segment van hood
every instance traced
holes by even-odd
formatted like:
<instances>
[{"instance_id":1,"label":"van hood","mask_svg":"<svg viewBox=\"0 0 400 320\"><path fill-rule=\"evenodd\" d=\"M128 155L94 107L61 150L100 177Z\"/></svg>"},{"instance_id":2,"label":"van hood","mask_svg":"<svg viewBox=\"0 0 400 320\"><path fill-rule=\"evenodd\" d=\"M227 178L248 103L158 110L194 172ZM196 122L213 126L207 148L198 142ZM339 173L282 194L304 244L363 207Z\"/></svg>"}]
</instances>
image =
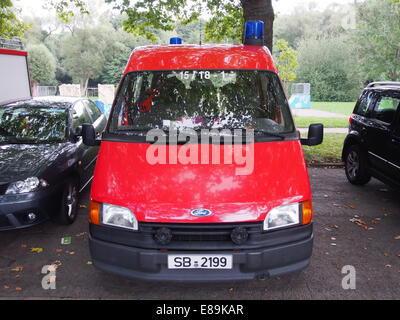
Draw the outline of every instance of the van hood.
<instances>
[{"instance_id":1,"label":"van hood","mask_svg":"<svg viewBox=\"0 0 400 320\"><path fill-rule=\"evenodd\" d=\"M238 170L245 165L229 164L159 164L151 165L146 159L146 153L150 145L141 143L102 142L97 162L91 194L92 200L129 208L140 222L175 223L226 223L263 221L270 210L275 207L311 199L311 191L308 174L300 142L298 140L280 142L254 143L254 170L249 175L237 175ZM211 211L211 215L204 217L193 216L192 212L197 209L206 209ZM222 160L224 153L224 146L218 146ZM210 156L213 150L209 145ZM168 155L170 146L166 146ZM178 152L183 146L178 146Z\"/></svg>"}]
</instances>

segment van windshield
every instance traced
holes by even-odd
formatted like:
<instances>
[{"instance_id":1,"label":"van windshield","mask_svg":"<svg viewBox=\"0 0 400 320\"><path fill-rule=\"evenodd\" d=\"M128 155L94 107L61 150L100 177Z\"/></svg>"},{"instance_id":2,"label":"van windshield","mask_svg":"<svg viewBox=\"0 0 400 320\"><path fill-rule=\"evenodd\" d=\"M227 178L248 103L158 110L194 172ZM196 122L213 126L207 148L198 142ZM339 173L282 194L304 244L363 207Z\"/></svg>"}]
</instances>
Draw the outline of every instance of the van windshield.
<instances>
[{"instance_id":1,"label":"van windshield","mask_svg":"<svg viewBox=\"0 0 400 320\"><path fill-rule=\"evenodd\" d=\"M215 70L192 70L190 71L160 71L134 72L126 75L122 83L111 117L109 132L114 134L137 135L145 135L148 130L156 129L169 130L173 129L179 131L190 128L195 130L206 129L236 129L251 130L263 134L277 134L292 133L295 128L288 104L281 83L277 74L269 71Z\"/></svg>"}]
</instances>

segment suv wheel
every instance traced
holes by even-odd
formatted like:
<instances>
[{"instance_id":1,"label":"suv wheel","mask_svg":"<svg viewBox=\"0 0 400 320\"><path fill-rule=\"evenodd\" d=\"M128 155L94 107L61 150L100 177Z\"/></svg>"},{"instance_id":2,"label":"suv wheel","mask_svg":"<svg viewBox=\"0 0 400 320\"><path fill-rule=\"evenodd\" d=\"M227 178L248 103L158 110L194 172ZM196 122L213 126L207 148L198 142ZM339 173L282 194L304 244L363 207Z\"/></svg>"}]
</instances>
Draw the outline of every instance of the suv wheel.
<instances>
[{"instance_id":1,"label":"suv wheel","mask_svg":"<svg viewBox=\"0 0 400 320\"><path fill-rule=\"evenodd\" d=\"M354 146L350 146L346 154L345 161L345 169L346 175L350 183L357 185L365 185L371 180L371 176L368 171L367 158L366 154L362 151L360 147L356 145L352 145Z\"/></svg>"},{"instance_id":2,"label":"suv wheel","mask_svg":"<svg viewBox=\"0 0 400 320\"><path fill-rule=\"evenodd\" d=\"M75 220L77 215L78 197L79 193L78 192L78 182L74 179L69 179L65 185L63 192L62 198L61 209L59 213L57 221L61 224L65 225L72 224Z\"/></svg>"}]
</instances>

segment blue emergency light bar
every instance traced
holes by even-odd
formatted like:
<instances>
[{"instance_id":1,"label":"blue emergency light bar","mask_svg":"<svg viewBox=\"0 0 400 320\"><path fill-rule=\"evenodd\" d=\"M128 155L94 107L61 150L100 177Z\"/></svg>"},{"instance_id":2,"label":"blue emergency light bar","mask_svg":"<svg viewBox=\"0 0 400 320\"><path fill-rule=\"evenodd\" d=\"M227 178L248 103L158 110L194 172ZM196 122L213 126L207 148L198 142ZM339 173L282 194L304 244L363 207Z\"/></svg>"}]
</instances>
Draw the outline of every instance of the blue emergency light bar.
<instances>
[{"instance_id":1,"label":"blue emergency light bar","mask_svg":"<svg viewBox=\"0 0 400 320\"><path fill-rule=\"evenodd\" d=\"M178 37L172 37L174 38L170 38L170 43L171 45L182 44L182 39Z\"/></svg>"},{"instance_id":2,"label":"blue emergency light bar","mask_svg":"<svg viewBox=\"0 0 400 320\"><path fill-rule=\"evenodd\" d=\"M245 32L245 37L244 44L247 45L259 46L263 46L264 36L264 22L260 21L249 21L246 23Z\"/></svg>"}]
</instances>

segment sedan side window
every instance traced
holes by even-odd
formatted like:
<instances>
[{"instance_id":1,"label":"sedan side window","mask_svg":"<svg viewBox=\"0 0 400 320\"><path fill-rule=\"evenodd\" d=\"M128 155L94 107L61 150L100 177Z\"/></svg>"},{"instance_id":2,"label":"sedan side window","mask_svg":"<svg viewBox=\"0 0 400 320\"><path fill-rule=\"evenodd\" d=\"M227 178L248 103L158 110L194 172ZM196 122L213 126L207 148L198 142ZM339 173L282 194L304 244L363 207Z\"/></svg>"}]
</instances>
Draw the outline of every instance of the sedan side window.
<instances>
[{"instance_id":1,"label":"sedan side window","mask_svg":"<svg viewBox=\"0 0 400 320\"><path fill-rule=\"evenodd\" d=\"M395 118L396 112L399 106L400 100L400 99L386 96L381 96L378 100L373 113L373 117L388 124L391 124Z\"/></svg>"},{"instance_id":2,"label":"sedan side window","mask_svg":"<svg viewBox=\"0 0 400 320\"><path fill-rule=\"evenodd\" d=\"M89 100L87 100L86 102L85 100L86 107L87 105L87 110L93 120L94 123L102 114L101 112L95 103Z\"/></svg>"},{"instance_id":3,"label":"sedan side window","mask_svg":"<svg viewBox=\"0 0 400 320\"><path fill-rule=\"evenodd\" d=\"M77 127L84 125L82 124L87 123L89 124L92 123L91 119L82 101L78 101L74 106L73 111L73 127L74 131Z\"/></svg>"}]
</instances>

